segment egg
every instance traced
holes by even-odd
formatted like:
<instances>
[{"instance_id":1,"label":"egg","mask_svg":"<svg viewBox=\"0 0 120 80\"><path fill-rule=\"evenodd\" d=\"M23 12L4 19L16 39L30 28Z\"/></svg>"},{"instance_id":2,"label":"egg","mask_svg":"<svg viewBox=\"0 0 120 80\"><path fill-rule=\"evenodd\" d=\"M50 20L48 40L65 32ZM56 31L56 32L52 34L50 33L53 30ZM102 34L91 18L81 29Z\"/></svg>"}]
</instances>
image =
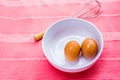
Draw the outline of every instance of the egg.
<instances>
[{"instance_id":1,"label":"egg","mask_svg":"<svg viewBox=\"0 0 120 80\"><path fill-rule=\"evenodd\" d=\"M92 58L96 55L98 50L98 46L96 42L93 38L88 38L84 40L82 44L81 51L82 49L82 55L87 58Z\"/></svg>"},{"instance_id":2,"label":"egg","mask_svg":"<svg viewBox=\"0 0 120 80\"><path fill-rule=\"evenodd\" d=\"M80 54L80 45L77 41L71 40L73 41L69 41L65 46L64 51L65 56L68 61L72 62L78 59Z\"/></svg>"}]
</instances>

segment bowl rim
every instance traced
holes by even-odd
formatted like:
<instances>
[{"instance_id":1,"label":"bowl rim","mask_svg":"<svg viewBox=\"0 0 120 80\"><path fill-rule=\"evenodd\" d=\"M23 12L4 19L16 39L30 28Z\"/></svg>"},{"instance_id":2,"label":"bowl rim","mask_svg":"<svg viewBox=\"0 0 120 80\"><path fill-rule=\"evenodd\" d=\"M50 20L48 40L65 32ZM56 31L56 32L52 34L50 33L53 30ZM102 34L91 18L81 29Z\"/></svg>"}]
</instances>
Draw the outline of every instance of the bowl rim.
<instances>
[{"instance_id":1,"label":"bowl rim","mask_svg":"<svg viewBox=\"0 0 120 80\"><path fill-rule=\"evenodd\" d=\"M98 26L96 26L92 23L91 22L84 19L78 18L64 18L59 20L58 20L49 26L46 30L43 37L42 44L42 46L43 52L49 63L53 65L53 66L57 68L57 67L67 70L65 69L69 70L73 70L80 69L88 67L93 64L98 60L101 55L103 50L104 42L102 34L98 28L96 27ZM64 66L62 67L52 62L50 58L48 56L43 44L44 42L45 37L44 36L46 36L47 33L53 26L62 21L69 20L71 19L72 20L77 20L86 22L88 24L92 25L98 32L100 36L102 44L101 42L101 48L98 55L89 63L81 67L66 67ZM70 71L66 71L64 72L68 72ZM64 71L63 69L62 71ZM60 70L60 69L59 68L59 70Z\"/></svg>"}]
</instances>

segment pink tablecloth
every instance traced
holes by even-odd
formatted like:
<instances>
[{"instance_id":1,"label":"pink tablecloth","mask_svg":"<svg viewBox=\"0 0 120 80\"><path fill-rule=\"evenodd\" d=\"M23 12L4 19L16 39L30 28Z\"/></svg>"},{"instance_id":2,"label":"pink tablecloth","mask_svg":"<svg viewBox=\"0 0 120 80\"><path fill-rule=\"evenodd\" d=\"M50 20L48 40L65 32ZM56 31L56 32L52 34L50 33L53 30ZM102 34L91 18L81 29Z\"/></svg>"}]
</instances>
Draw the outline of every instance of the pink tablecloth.
<instances>
[{"instance_id":1,"label":"pink tablecloth","mask_svg":"<svg viewBox=\"0 0 120 80\"><path fill-rule=\"evenodd\" d=\"M95 18L91 18L89 19L88 20L95 24L102 31L104 38L104 49L102 54L100 58L94 66L87 70L79 73L68 73L62 72L56 69L49 64L44 55L41 46L41 41L37 43L33 41L33 36L34 34L46 29L49 25L62 18L70 17L70 16L74 14L75 11L79 10L79 4L80 0L67 0L69 1L63 0L12 0L0 0L0 80L78 80L85 79L96 80L120 80L120 0L99 0L102 6L102 12L100 16Z\"/></svg>"}]
</instances>

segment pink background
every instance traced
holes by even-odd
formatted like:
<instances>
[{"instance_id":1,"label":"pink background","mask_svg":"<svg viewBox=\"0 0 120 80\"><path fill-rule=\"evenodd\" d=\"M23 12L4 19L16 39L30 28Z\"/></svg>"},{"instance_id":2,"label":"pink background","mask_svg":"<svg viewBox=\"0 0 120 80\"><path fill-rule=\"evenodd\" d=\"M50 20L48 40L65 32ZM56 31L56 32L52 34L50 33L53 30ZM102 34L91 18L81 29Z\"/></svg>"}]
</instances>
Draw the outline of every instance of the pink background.
<instances>
[{"instance_id":1,"label":"pink background","mask_svg":"<svg viewBox=\"0 0 120 80\"><path fill-rule=\"evenodd\" d=\"M104 48L103 52L101 56L94 66L87 70L79 73L71 73L73 74L62 72L60 71L51 66L45 57L42 50L41 45L41 41L36 43L33 39L34 34L46 29L50 25L56 21L63 18L70 17L77 11L79 10L80 4L79 5L80 0L67 0L69 1L61 0L0 0L0 80L79 80L83 79L94 80L120 80L120 0L99 0L102 6L102 12L100 16L99 17L87 19L88 20L95 24L101 31L104 37Z\"/></svg>"}]
</instances>

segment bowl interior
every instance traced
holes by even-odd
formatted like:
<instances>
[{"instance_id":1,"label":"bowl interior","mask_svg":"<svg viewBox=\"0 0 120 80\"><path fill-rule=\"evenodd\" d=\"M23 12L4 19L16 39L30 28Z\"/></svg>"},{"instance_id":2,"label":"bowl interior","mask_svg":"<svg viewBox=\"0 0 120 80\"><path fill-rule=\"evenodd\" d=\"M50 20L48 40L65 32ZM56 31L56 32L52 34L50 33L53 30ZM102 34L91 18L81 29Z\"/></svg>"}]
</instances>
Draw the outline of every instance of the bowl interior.
<instances>
[{"instance_id":1,"label":"bowl interior","mask_svg":"<svg viewBox=\"0 0 120 80\"><path fill-rule=\"evenodd\" d=\"M65 69L69 69L84 68L86 66L88 66L96 61L99 57L101 53L101 51L103 47L103 42L101 33L99 31L94 25L87 21L82 19L70 18L71 19L67 19L61 20L57 22L51 26L49 27L44 36L42 44L44 53L45 53L45 55L50 62L51 63ZM72 62L72 63L67 61L64 55L64 48L67 42L71 40L75 40L79 42L80 46L81 45L84 39L89 38L87 37L91 37L95 39L98 45L98 51L97 55L93 58L91 59L87 59L81 56L76 62Z\"/></svg>"}]
</instances>

